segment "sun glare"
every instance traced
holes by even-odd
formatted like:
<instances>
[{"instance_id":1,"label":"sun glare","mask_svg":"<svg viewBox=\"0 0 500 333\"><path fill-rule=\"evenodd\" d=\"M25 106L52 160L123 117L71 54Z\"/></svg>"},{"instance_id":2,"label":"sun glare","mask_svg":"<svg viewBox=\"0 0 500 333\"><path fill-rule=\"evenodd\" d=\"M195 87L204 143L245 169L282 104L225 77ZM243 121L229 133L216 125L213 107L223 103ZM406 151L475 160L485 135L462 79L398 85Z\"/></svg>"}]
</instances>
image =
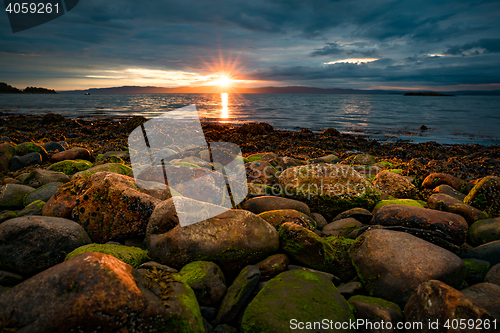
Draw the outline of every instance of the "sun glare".
<instances>
[{"instance_id":1,"label":"sun glare","mask_svg":"<svg viewBox=\"0 0 500 333\"><path fill-rule=\"evenodd\" d=\"M230 85L230 84L232 80L225 76L220 76L219 79L215 80L214 83L215 85L224 87Z\"/></svg>"}]
</instances>

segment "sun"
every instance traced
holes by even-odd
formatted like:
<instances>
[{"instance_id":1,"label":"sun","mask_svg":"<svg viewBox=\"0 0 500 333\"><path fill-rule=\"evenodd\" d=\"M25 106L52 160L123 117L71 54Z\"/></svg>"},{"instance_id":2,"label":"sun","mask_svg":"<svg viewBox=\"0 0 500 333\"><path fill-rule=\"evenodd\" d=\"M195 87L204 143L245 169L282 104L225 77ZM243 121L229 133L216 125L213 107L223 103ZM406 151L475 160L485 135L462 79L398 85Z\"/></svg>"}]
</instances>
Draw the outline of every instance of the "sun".
<instances>
[{"instance_id":1,"label":"sun","mask_svg":"<svg viewBox=\"0 0 500 333\"><path fill-rule=\"evenodd\" d=\"M226 76L221 75L218 79L213 82L215 86L216 85L222 87L226 87L230 85L232 81L231 79Z\"/></svg>"}]
</instances>

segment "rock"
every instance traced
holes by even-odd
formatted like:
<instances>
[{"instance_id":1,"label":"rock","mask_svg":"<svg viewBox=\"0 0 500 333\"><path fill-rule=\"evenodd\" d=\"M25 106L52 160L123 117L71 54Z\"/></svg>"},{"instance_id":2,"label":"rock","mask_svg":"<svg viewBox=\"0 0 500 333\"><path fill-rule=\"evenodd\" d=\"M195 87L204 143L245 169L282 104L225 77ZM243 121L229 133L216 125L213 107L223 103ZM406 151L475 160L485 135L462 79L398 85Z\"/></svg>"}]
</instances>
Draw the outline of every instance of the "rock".
<instances>
[{"instance_id":1,"label":"rock","mask_svg":"<svg viewBox=\"0 0 500 333\"><path fill-rule=\"evenodd\" d=\"M483 282L490 268L490 263L486 261L477 259L463 259L467 271L466 275L465 280L469 285L472 285Z\"/></svg>"},{"instance_id":2,"label":"rock","mask_svg":"<svg viewBox=\"0 0 500 333\"><path fill-rule=\"evenodd\" d=\"M42 145L42 147L48 152L55 152L55 153L64 151L65 149L60 143L56 142L47 142Z\"/></svg>"},{"instance_id":3,"label":"rock","mask_svg":"<svg viewBox=\"0 0 500 333\"><path fill-rule=\"evenodd\" d=\"M371 296L382 298L403 306L417 286L426 281L437 278L457 288L462 282L466 273L466 269L462 260L454 254L442 248L411 235L401 232L379 229L368 231L361 235L351 247L350 256L360 279Z\"/></svg>"},{"instance_id":4,"label":"rock","mask_svg":"<svg viewBox=\"0 0 500 333\"><path fill-rule=\"evenodd\" d=\"M3 184L21 184L22 182L17 179L12 178L8 177L3 180Z\"/></svg>"},{"instance_id":5,"label":"rock","mask_svg":"<svg viewBox=\"0 0 500 333\"><path fill-rule=\"evenodd\" d=\"M331 154L324 156L320 157L314 161L321 162L335 164L335 163L340 162L340 160L337 155Z\"/></svg>"},{"instance_id":6,"label":"rock","mask_svg":"<svg viewBox=\"0 0 500 333\"><path fill-rule=\"evenodd\" d=\"M46 203L43 209L42 214L45 216L50 216L67 218L71 218L71 214L73 209L76 205L77 196L81 191L85 183L85 180L78 179L62 185L57 191Z\"/></svg>"},{"instance_id":7,"label":"rock","mask_svg":"<svg viewBox=\"0 0 500 333\"><path fill-rule=\"evenodd\" d=\"M261 273L261 278L260 276L261 281L266 281L281 273L286 270L288 266L290 261L285 254L275 254L255 264L259 269Z\"/></svg>"},{"instance_id":8,"label":"rock","mask_svg":"<svg viewBox=\"0 0 500 333\"><path fill-rule=\"evenodd\" d=\"M96 252L105 254L110 255L130 265L135 268L139 267L143 263L148 259L147 251L141 249L137 247L119 245L105 244L97 244L93 243L95 244L90 244L79 247L74 250L66 255L65 260L68 260L80 254L90 252Z\"/></svg>"},{"instance_id":9,"label":"rock","mask_svg":"<svg viewBox=\"0 0 500 333\"><path fill-rule=\"evenodd\" d=\"M500 263L500 240L498 241L493 241L467 251L465 253L461 254L461 258L472 258L484 260L490 262L491 266L493 266Z\"/></svg>"},{"instance_id":10,"label":"rock","mask_svg":"<svg viewBox=\"0 0 500 333\"><path fill-rule=\"evenodd\" d=\"M480 180L477 184L464 199L464 203L468 204L472 206L488 213L491 217L495 217L500 216L500 181L498 177L494 176L484 177L481 181Z\"/></svg>"},{"instance_id":11,"label":"rock","mask_svg":"<svg viewBox=\"0 0 500 333\"><path fill-rule=\"evenodd\" d=\"M255 123L247 123L242 125L239 129L239 133L246 135L250 134L253 135L264 135L272 133L274 130L272 126L266 123L262 122L256 123L258 122L253 122Z\"/></svg>"},{"instance_id":12,"label":"rock","mask_svg":"<svg viewBox=\"0 0 500 333\"><path fill-rule=\"evenodd\" d=\"M463 202L463 201L466 196L466 195L456 190L450 186L446 184L442 184L435 188L434 189L433 191L437 193L449 195L449 196L454 197L454 198Z\"/></svg>"},{"instance_id":13,"label":"rock","mask_svg":"<svg viewBox=\"0 0 500 333\"><path fill-rule=\"evenodd\" d=\"M11 287L16 285L20 283L25 279L20 275L5 271L0 271L0 286L6 286Z\"/></svg>"},{"instance_id":14,"label":"rock","mask_svg":"<svg viewBox=\"0 0 500 333\"><path fill-rule=\"evenodd\" d=\"M8 172L11 160L13 157L15 153L15 151L14 147L7 143L4 143L0 144L0 172Z\"/></svg>"},{"instance_id":15,"label":"rock","mask_svg":"<svg viewBox=\"0 0 500 333\"><path fill-rule=\"evenodd\" d=\"M463 216L467 220L468 225L472 225L476 221L482 219L487 218L487 214L473 207L466 204L459 200L445 194L432 194L428 199L427 204L428 208L449 212Z\"/></svg>"},{"instance_id":16,"label":"rock","mask_svg":"<svg viewBox=\"0 0 500 333\"><path fill-rule=\"evenodd\" d=\"M267 211L260 214L258 216L270 224L278 230L281 225L286 222L290 222L295 223L302 226L307 229L312 230L316 230L316 222L312 218L305 214L295 210L291 209L283 209L277 210Z\"/></svg>"},{"instance_id":17,"label":"rock","mask_svg":"<svg viewBox=\"0 0 500 333\"><path fill-rule=\"evenodd\" d=\"M110 151L106 152L101 156L105 157L114 156L123 159L128 159L130 158L129 153L128 151Z\"/></svg>"},{"instance_id":18,"label":"rock","mask_svg":"<svg viewBox=\"0 0 500 333\"><path fill-rule=\"evenodd\" d=\"M23 156L15 156L11 159L10 166L10 171L14 172L24 168L25 167L29 166L42 164L42 156L38 153L34 152Z\"/></svg>"},{"instance_id":19,"label":"rock","mask_svg":"<svg viewBox=\"0 0 500 333\"><path fill-rule=\"evenodd\" d=\"M440 281L435 280L431 280L425 282L418 286L404 308L404 314L406 322L420 322L424 325L418 328L418 332L457 332L457 330L450 329L443 327L447 322L451 328L454 320L458 319L467 322L472 319L474 323L481 322L481 332L495 332L491 325L489 329L485 329L484 325L485 319L491 321L495 319L484 309L475 305L472 300L466 297L464 294ZM429 321L433 322L438 321L438 325L434 326L426 325ZM477 330L467 330L467 332L472 332ZM454 325L459 325L459 322Z\"/></svg>"},{"instance_id":20,"label":"rock","mask_svg":"<svg viewBox=\"0 0 500 333\"><path fill-rule=\"evenodd\" d=\"M353 208L339 214L334 218L332 222L348 218L353 218L362 223L363 224L368 224L371 220L373 216L368 210L361 208Z\"/></svg>"},{"instance_id":21,"label":"rock","mask_svg":"<svg viewBox=\"0 0 500 333\"><path fill-rule=\"evenodd\" d=\"M94 165L108 164L111 163L125 164L125 163L120 157L114 156L105 156L101 154L99 155L98 155L95 161Z\"/></svg>"},{"instance_id":22,"label":"rock","mask_svg":"<svg viewBox=\"0 0 500 333\"><path fill-rule=\"evenodd\" d=\"M348 237L351 232L356 229L363 227L364 226L360 222L353 218L347 218L338 220L331 223L324 227L322 231L325 236L333 236Z\"/></svg>"},{"instance_id":23,"label":"rock","mask_svg":"<svg viewBox=\"0 0 500 333\"><path fill-rule=\"evenodd\" d=\"M348 281L353 278L356 274L348 253L349 247L355 242L350 239L345 239L340 237L324 238L318 236L313 232L294 223L287 222L282 225L279 230L280 244L283 251L292 259L309 267L336 275L343 281Z\"/></svg>"},{"instance_id":24,"label":"rock","mask_svg":"<svg viewBox=\"0 0 500 333\"><path fill-rule=\"evenodd\" d=\"M218 264L223 270L226 275L228 270L233 272L249 264L253 264L275 252L279 246L279 239L276 229L253 213L243 210L229 210L219 215L200 222L183 227L179 225L176 213L172 213L170 218L160 219L152 217L148 223L146 239L150 257L159 262L175 268L180 268L192 261L199 260L212 261Z\"/></svg>"},{"instance_id":25,"label":"rock","mask_svg":"<svg viewBox=\"0 0 500 333\"><path fill-rule=\"evenodd\" d=\"M354 315L361 325L358 326L358 333L373 332L403 332L403 330L398 330L397 325L405 320L400 307L396 304L380 298L357 295L349 298L348 302L354 309ZM382 322L385 323L384 327L390 327L392 328L381 329L377 329L377 323L380 328ZM370 329L367 323L369 322L373 325L375 329Z\"/></svg>"},{"instance_id":26,"label":"rock","mask_svg":"<svg viewBox=\"0 0 500 333\"><path fill-rule=\"evenodd\" d=\"M317 213L312 213L311 215L316 222L316 226L317 230L322 230L328 223L324 217L321 214Z\"/></svg>"},{"instance_id":27,"label":"rock","mask_svg":"<svg viewBox=\"0 0 500 333\"><path fill-rule=\"evenodd\" d=\"M249 162L260 161L261 159L266 153L255 153L257 154L253 154L246 157L247 163Z\"/></svg>"},{"instance_id":28,"label":"rock","mask_svg":"<svg viewBox=\"0 0 500 333\"><path fill-rule=\"evenodd\" d=\"M417 188L406 178L402 176L397 173L388 171L383 171L377 174L373 182L375 186L381 193L389 195L398 198L407 198L411 199L415 197L417 193Z\"/></svg>"},{"instance_id":29,"label":"rock","mask_svg":"<svg viewBox=\"0 0 500 333\"><path fill-rule=\"evenodd\" d=\"M355 281L354 282L350 282L343 284L341 284L338 288L339 291L346 299L355 295L365 293L364 287L363 287L362 283Z\"/></svg>"},{"instance_id":30,"label":"rock","mask_svg":"<svg viewBox=\"0 0 500 333\"><path fill-rule=\"evenodd\" d=\"M215 322L215 324L230 323L234 321L239 313L248 303L252 294L260 279L261 274L258 267L250 265L243 269L228 289L226 294L220 306Z\"/></svg>"},{"instance_id":31,"label":"rock","mask_svg":"<svg viewBox=\"0 0 500 333\"><path fill-rule=\"evenodd\" d=\"M37 200L29 204L19 212L17 214L18 217L27 216L41 216L43 207L45 204L45 202L41 200Z\"/></svg>"},{"instance_id":32,"label":"rock","mask_svg":"<svg viewBox=\"0 0 500 333\"><path fill-rule=\"evenodd\" d=\"M218 310L217 308L211 307L200 306L200 311L203 318L210 322L212 322L216 318Z\"/></svg>"},{"instance_id":33,"label":"rock","mask_svg":"<svg viewBox=\"0 0 500 333\"><path fill-rule=\"evenodd\" d=\"M154 268L158 269L156 270L164 271L170 273L178 273L178 270L175 269L165 265L163 265L154 261L149 261L142 264L138 267L138 269L142 269L151 270Z\"/></svg>"},{"instance_id":34,"label":"rock","mask_svg":"<svg viewBox=\"0 0 500 333\"><path fill-rule=\"evenodd\" d=\"M52 182L54 183L49 183L38 188L28 193L24 198L24 205L28 205L32 203L33 202L40 200L46 202L57 192L60 187L61 187L62 183L58 182Z\"/></svg>"},{"instance_id":35,"label":"rock","mask_svg":"<svg viewBox=\"0 0 500 333\"><path fill-rule=\"evenodd\" d=\"M93 164L91 162L84 160L65 160L63 161L57 162L49 166L47 169L52 171L61 172L67 175L67 176L71 176L76 173L82 171L92 168Z\"/></svg>"},{"instance_id":36,"label":"rock","mask_svg":"<svg viewBox=\"0 0 500 333\"><path fill-rule=\"evenodd\" d=\"M380 209L381 208L386 205L395 204L409 206L419 207L424 208L425 203L416 200L408 199L392 199L388 200L382 200L377 203L372 212L374 216Z\"/></svg>"},{"instance_id":37,"label":"rock","mask_svg":"<svg viewBox=\"0 0 500 333\"><path fill-rule=\"evenodd\" d=\"M303 213L309 215L311 214L309 207L303 202L291 199L279 197L271 196L262 196L264 197L253 198L242 203L242 209L250 211L256 214L259 214L268 211L284 209L292 209Z\"/></svg>"},{"instance_id":38,"label":"rock","mask_svg":"<svg viewBox=\"0 0 500 333\"><path fill-rule=\"evenodd\" d=\"M368 154L359 154L352 156L349 160L351 164L362 165L371 165L376 163L377 162L376 158Z\"/></svg>"},{"instance_id":39,"label":"rock","mask_svg":"<svg viewBox=\"0 0 500 333\"><path fill-rule=\"evenodd\" d=\"M472 299L475 304L485 309L498 320L500 320L500 286L490 283L484 282L486 283L479 283L462 290L463 294L470 299Z\"/></svg>"},{"instance_id":40,"label":"rock","mask_svg":"<svg viewBox=\"0 0 500 333\"><path fill-rule=\"evenodd\" d=\"M226 324L221 324L220 326L219 324L213 332L214 333L238 333L238 330L234 327L230 326Z\"/></svg>"},{"instance_id":41,"label":"rock","mask_svg":"<svg viewBox=\"0 0 500 333\"><path fill-rule=\"evenodd\" d=\"M272 160L278 157L278 155L274 153L267 153L263 155L262 156L260 160L260 161L267 162Z\"/></svg>"},{"instance_id":42,"label":"rock","mask_svg":"<svg viewBox=\"0 0 500 333\"><path fill-rule=\"evenodd\" d=\"M301 160L290 157L284 156L286 157L278 157L268 162L280 172L290 167L293 167L303 165L307 164L306 163L306 162Z\"/></svg>"},{"instance_id":43,"label":"rock","mask_svg":"<svg viewBox=\"0 0 500 333\"><path fill-rule=\"evenodd\" d=\"M91 160L91 156L89 151L87 149L79 147L75 147L52 155L51 160L53 162L58 162L66 160Z\"/></svg>"},{"instance_id":44,"label":"rock","mask_svg":"<svg viewBox=\"0 0 500 333\"><path fill-rule=\"evenodd\" d=\"M339 131L337 129L330 127L329 127L321 133L322 136L331 137L339 137L341 135Z\"/></svg>"},{"instance_id":45,"label":"rock","mask_svg":"<svg viewBox=\"0 0 500 333\"><path fill-rule=\"evenodd\" d=\"M90 243L90 239L81 226L72 221L60 218L37 216L28 216L12 219L0 224L0 256L2 259L0 262L0 268L15 273L25 276L30 276L42 271L63 261L66 255L75 249L83 245Z\"/></svg>"},{"instance_id":46,"label":"rock","mask_svg":"<svg viewBox=\"0 0 500 333\"><path fill-rule=\"evenodd\" d=\"M469 243L473 246L478 246L494 241L500 240L500 217L495 218L479 220L470 226L468 234L468 239Z\"/></svg>"},{"instance_id":47,"label":"rock","mask_svg":"<svg viewBox=\"0 0 500 333\"><path fill-rule=\"evenodd\" d=\"M41 146L35 143L31 142L26 142L15 146L14 149L15 151L15 155L21 156L25 156L34 152L39 153L42 157L43 162L48 160L48 155L46 150Z\"/></svg>"},{"instance_id":48,"label":"rock","mask_svg":"<svg viewBox=\"0 0 500 333\"><path fill-rule=\"evenodd\" d=\"M289 168L282 172L279 177L279 182L282 190L285 196L305 202L312 210L318 212L327 218L328 220L340 213L351 208L359 207L368 209L372 209L380 197L380 193L370 182L360 175L352 168L346 165L320 164L311 165Z\"/></svg>"},{"instance_id":49,"label":"rock","mask_svg":"<svg viewBox=\"0 0 500 333\"><path fill-rule=\"evenodd\" d=\"M24 197L30 192L34 190L34 188L29 186L16 184L8 184L0 187L0 209L20 209L24 207Z\"/></svg>"},{"instance_id":50,"label":"rock","mask_svg":"<svg viewBox=\"0 0 500 333\"><path fill-rule=\"evenodd\" d=\"M31 171L27 177L23 181L23 185L32 186L30 187L37 188L47 184L57 182L62 183L66 183L70 181L68 176L60 172L51 171L42 169L36 169Z\"/></svg>"},{"instance_id":51,"label":"rock","mask_svg":"<svg viewBox=\"0 0 500 333\"><path fill-rule=\"evenodd\" d=\"M267 162L260 161L256 161L245 164L245 166L247 177L247 183L254 183L266 185L274 185L276 182L276 172L274 168Z\"/></svg>"},{"instance_id":52,"label":"rock","mask_svg":"<svg viewBox=\"0 0 500 333\"><path fill-rule=\"evenodd\" d=\"M495 284L500 286L500 264L496 264L489 270L485 277L484 281L487 282Z\"/></svg>"},{"instance_id":53,"label":"rock","mask_svg":"<svg viewBox=\"0 0 500 333\"><path fill-rule=\"evenodd\" d=\"M72 179L81 178L85 179L96 173L101 172L110 172L119 174L123 175L127 175L131 173L132 169L129 167L119 163L109 163L107 164L103 164L92 167L83 171L78 172L73 175Z\"/></svg>"},{"instance_id":54,"label":"rock","mask_svg":"<svg viewBox=\"0 0 500 333\"><path fill-rule=\"evenodd\" d=\"M179 282L167 282L169 298L164 301L167 306L163 305L161 300L144 286L144 279L128 265L111 256L98 253L85 253L51 268L5 292L0 300L0 317L8 318L10 313L17 326L22 331L37 333L42 332L50 332L57 333L83 331L88 332L101 331L106 327L106 331L151 332L203 332L202 319L192 291ZM23 308L22 312L12 311Z\"/></svg>"},{"instance_id":55,"label":"rock","mask_svg":"<svg viewBox=\"0 0 500 333\"><path fill-rule=\"evenodd\" d=\"M335 327L335 323L342 323L355 321L351 308L329 279L325 275L299 270L284 272L270 280L251 302L246 309L243 317L240 332L244 333L263 332L273 332L280 333L299 328L299 321L303 325L299 331L309 330L314 327L306 327L307 323L321 322L324 318L328 318L329 329L315 330L315 332L332 331ZM355 332L355 329L347 329L342 332Z\"/></svg>"},{"instance_id":56,"label":"rock","mask_svg":"<svg viewBox=\"0 0 500 333\"><path fill-rule=\"evenodd\" d=\"M457 245L461 245L465 242L468 226L464 218L460 215L423 208L411 206L407 206L392 204L384 206L378 210L373 219L372 224L387 226L399 226L426 230L439 231L450 237L450 241Z\"/></svg>"},{"instance_id":57,"label":"rock","mask_svg":"<svg viewBox=\"0 0 500 333\"><path fill-rule=\"evenodd\" d=\"M17 217L17 214L15 212L11 211L3 211L1 212L0 213L0 223L4 222L10 219Z\"/></svg>"},{"instance_id":58,"label":"rock","mask_svg":"<svg viewBox=\"0 0 500 333\"><path fill-rule=\"evenodd\" d=\"M200 305L209 307L214 306L218 306L226 293L227 288L225 278L221 269L214 262L200 261L193 261L182 268L176 278L184 282L192 288Z\"/></svg>"},{"instance_id":59,"label":"rock","mask_svg":"<svg viewBox=\"0 0 500 333\"><path fill-rule=\"evenodd\" d=\"M100 172L94 174L87 179L84 187L77 197L75 206L72 211L72 219L83 226L94 242L103 243L112 240L123 240L129 238L144 238L148 221L155 207L161 201L148 195L139 192L133 178L109 172Z\"/></svg>"},{"instance_id":60,"label":"rock","mask_svg":"<svg viewBox=\"0 0 500 333\"><path fill-rule=\"evenodd\" d=\"M445 184L450 186L458 191L465 187L465 183L459 179L449 174L441 173L432 173L426 177L422 183L422 187L425 188L433 189L440 185Z\"/></svg>"}]
</instances>

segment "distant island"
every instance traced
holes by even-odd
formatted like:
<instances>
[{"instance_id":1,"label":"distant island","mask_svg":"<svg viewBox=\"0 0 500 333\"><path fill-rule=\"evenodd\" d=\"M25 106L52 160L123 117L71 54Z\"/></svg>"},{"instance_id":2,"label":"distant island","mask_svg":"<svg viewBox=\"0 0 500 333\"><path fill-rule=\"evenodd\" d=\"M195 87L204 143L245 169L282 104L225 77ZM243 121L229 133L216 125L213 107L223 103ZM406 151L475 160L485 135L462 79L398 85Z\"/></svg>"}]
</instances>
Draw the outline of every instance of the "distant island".
<instances>
[{"instance_id":1,"label":"distant island","mask_svg":"<svg viewBox=\"0 0 500 333\"><path fill-rule=\"evenodd\" d=\"M404 96L455 96L450 94L445 94L437 92L427 91L429 92L409 92L404 94Z\"/></svg>"},{"instance_id":2,"label":"distant island","mask_svg":"<svg viewBox=\"0 0 500 333\"><path fill-rule=\"evenodd\" d=\"M56 91L54 90L44 88L36 87L28 87L23 90L21 90L5 83L1 82L0 83L0 94L52 94L56 94Z\"/></svg>"}]
</instances>

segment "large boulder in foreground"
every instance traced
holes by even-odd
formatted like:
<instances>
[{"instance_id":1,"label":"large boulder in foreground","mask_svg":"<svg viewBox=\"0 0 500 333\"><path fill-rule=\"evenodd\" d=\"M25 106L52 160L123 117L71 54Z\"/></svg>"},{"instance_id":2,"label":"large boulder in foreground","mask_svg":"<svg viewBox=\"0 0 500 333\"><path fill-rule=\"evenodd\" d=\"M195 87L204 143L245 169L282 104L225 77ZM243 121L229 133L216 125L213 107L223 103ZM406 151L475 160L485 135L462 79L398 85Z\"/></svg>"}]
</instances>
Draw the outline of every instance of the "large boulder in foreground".
<instances>
[{"instance_id":1,"label":"large boulder in foreground","mask_svg":"<svg viewBox=\"0 0 500 333\"><path fill-rule=\"evenodd\" d=\"M321 213L327 220L331 220L338 214L349 209L357 207L365 208L371 210L380 198L380 193L366 178L362 176L351 167L346 165L320 164L300 166L287 169L280 174L279 178L279 182L283 195L295 199L305 202L312 210Z\"/></svg>"},{"instance_id":2,"label":"large boulder in foreground","mask_svg":"<svg viewBox=\"0 0 500 333\"><path fill-rule=\"evenodd\" d=\"M396 303L402 307L418 285L431 279L438 279L454 287L458 287L464 279L466 272L465 265L461 259L451 252L414 236L401 232L378 229L368 231L361 235L351 247L350 252L351 259L361 281L371 296L379 297Z\"/></svg>"},{"instance_id":3,"label":"large boulder in foreground","mask_svg":"<svg viewBox=\"0 0 500 333\"><path fill-rule=\"evenodd\" d=\"M331 327L313 330L316 332L355 332L355 330L345 329L335 329L335 323L355 322L355 318L349 305L331 281L326 275L302 270L295 270L281 273L269 281L251 302L246 309L242 320L241 333L266 332L274 332L278 333L294 331L299 328L299 322L306 323L320 322L328 317L328 323L333 322ZM312 331L313 327L304 327L298 331Z\"/></svg>"},{"instance_id":4,"label":"large boulder in foreground","mask_svg":"<svg viewBox=\"0 0 500 333\"><path fill-rule=\"evenodd\" d=\"M80 225L70 220L55 217L33 216L26 216L8 220L0 225L0 270L5 270L26 276L30 276L49 268L63 261L67 254L79 247L91 243L87 234Z\"/></svg>"},{"instance_id":5,"label":"large boulder in foreground","mask_svg":"<svg viewBox=\"0 0 500 333\"><path fill-rule=\"evenodd\" d=\"M178 217L173 204L173 198L159 204L148 225L146 238L149 254L151 258L166 265L179 269L188 263L196 260L211 261L215 262L224 270L226 269L232 271L240 269L247 265L255 263L278 250L279 244L279 238L276 229L253 213L243 210L229 210L217 216L183 227L179 225Z\"/></svg>"},{"instance_id":6,"label":"large boulder in foreground","mask_svg":"<svg viewBox=\"0 0 500 333\"><path fill-rule=\"evenodd\" d=\"M192 290L187 288L180 282L167 283L169 296L164 307L162 300L144 286L145 280L130 266L109 255L97 253L84 253L72 259L53 267L6 291L0 299L0 318L11 318L12 326L20 331L33 333L44 332L60 333L81 331L88 332L203 332L200 312Z\"/></svg>"}]
</instances>

